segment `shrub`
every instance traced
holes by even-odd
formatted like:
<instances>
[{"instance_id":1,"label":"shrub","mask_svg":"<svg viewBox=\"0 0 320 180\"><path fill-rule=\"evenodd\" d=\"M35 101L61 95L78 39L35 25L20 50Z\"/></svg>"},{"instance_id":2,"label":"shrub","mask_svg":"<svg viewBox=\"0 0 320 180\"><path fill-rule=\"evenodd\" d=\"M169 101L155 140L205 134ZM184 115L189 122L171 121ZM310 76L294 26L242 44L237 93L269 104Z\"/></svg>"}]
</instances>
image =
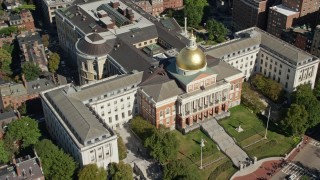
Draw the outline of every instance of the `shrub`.
<instances>
[{"instance_id":1,"label":"shrub","mask_svg":"<svg viewBox=\"0 0 320 180\"><path fill-rule=\"evenodd\" d=\"M136 116L135 118L131 120L131 127L132 129L135 133L143 142L144 143L147 138L153 134L153 132L156 128L151 124L147 121L145 120L140 116Z\"/></svg>"},{"instance_id":2,"label":"shrub","mask_svg":"<svg viewBox=\"0 0 320 180\"><path fill-rule=\"evenodd\" d=\"M127 156L127 149L124 143L122 138L119 136L118 137L117 141L118 143L119 157L120 160L122 160L126 158Z\"/></svg>"}]
</instances>

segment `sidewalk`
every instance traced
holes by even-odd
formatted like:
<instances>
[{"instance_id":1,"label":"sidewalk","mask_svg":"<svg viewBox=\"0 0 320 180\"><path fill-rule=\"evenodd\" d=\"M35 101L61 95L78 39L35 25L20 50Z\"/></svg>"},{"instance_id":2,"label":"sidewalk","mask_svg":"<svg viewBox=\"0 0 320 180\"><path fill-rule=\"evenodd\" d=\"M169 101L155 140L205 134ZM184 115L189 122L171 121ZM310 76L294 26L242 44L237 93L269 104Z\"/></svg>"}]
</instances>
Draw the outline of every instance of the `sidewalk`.
<instances>
[{"instance_id":1,"label":"sidewalk","mask_svg":"<svg viewBox=\"0 0 320 180\"><path fill-rule=\"evenodd\" d=\"M267 179L271 179L273 175L280 171L282 169L281 165L283 157L276 157L272 158L268 158L257 161L255 164L241 171L236 172L231 179L236 180L252 180L261 179L259 180ZM300 149L304 147L307 143L310 138L308 136L304 136L303 139L300 144L291 151L286 160L290 162L291 161L293 160L296 155L300 152Z\"/></svg>"}]
</instances>

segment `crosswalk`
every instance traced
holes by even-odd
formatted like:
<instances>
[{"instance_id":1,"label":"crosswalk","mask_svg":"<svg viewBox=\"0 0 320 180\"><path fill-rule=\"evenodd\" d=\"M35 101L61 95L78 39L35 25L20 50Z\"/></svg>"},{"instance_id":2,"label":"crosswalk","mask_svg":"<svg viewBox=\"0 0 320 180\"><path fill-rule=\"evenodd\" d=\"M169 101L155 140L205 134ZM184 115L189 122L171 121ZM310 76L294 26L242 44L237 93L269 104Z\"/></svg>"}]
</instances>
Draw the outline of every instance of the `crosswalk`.
<instances>
[{"instance_id":1,"label":"crosswalk","mask_svg":"<svg viewBox=\"0 0 320 180\"><path fill-rule=\"evenodd\" d=\"M320 147L320 142L313 140L311 140L309 144L316 147Z\"/></svg>"},{"instance_id":2,"label":"crosswalk","mask_svg":"<svg viewBox=\"0 0 320 180\"><path fill-rule=\"evenodd\" d=\"M315 180L317 179L316 176L308 172L304 169L300 167L295 164L291 163L289 163L289 164L285 166L282 170L282 172L289 175L293 174L297 175L296 176L295 180L299 180L300 177L304 176L308 176L310 180Z\"/></svg>"}]
</instances>

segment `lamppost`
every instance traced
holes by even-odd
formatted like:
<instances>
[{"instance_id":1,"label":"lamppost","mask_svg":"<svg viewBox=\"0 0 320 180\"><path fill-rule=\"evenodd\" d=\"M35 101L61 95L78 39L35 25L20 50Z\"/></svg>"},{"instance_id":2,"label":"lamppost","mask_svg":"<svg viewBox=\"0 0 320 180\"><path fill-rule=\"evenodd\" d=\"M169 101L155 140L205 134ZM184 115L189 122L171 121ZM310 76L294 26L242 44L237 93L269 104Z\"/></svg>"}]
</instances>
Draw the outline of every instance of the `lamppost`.
<instances>
[{"instance_id":1,"label":"lamppost","mask_svg":"<svg viewBox=\"0 0 320 180\"><path fill-rule=\"evenodd\" d=\"M202 169L203 168L202 163L202 149L205 145L204 146L204 141L202 137L201 136L201 141L200 145L201 149L201 160L200 169Z\"/></svg>"},{"instance_id":2,"label":"lamppost","mask_svg":"<svg viewBox=\"0 0 320 180\"><path fill-rule=\"evenodd\" d=\"M267 134L268 126L270 118L270 115L271 107L270 105L269 111L267 123L266 128L264 139L267 139Z\"/></svg>"}]
</instances>

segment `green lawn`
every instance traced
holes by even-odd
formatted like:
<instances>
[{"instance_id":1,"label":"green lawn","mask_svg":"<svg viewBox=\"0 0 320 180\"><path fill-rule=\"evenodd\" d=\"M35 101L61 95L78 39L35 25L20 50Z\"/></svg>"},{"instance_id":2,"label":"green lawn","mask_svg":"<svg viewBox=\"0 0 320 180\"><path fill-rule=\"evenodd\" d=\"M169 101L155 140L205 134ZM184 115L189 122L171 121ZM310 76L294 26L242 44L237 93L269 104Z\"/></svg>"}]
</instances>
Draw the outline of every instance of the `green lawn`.
<instances>
[{"instance_id":1,"label":"green lawn","mask_svg":"<svg viewBox=\"0 0 320 180\"><path fill-rule=\"evenodd\" d=\"M227 132L235 138L241 147L242 146L247 151L248 155L252 157L255 156L259 159L266 157L275 156L282 156L290 151L296 143L295 142L292 137L287 137L279 133L279 128L274 124L270 120L268 133L267 137L269 138L267 140L263 140L253 145L246 147L254 142L263 138L265 133L265 123L266 119L262 120L260 119L243 105L240 105L230 109L231 116L218 122L223 126ZM240 123L244 131L240 133L234 129L239 126Z\"/></svg>"},{"instance_id":2,"label":"green lawn","mask_svg":"<svg viewBox=\"0 0 320 180\"><path fill-rule=\"evenodd\" d=\"M178 159L183 159L188 161L188 163L196 169L199 170L200 177L198 178L201 179L206 180L214 169L222 163L229 160L226 156L217 149L217 145L209 138L202 132L199 130L194 131L189 133L185 135L182 135L179 131L175 130L173 132L175 133L180 142L180 147L178 155ZM204 165L217 159L220 157L225 157L225 158L201 170L198 168L200 165L200 146L201 136L205 141L205 147L203 147L203 165Z\"/></svg>"}]
</instances>

